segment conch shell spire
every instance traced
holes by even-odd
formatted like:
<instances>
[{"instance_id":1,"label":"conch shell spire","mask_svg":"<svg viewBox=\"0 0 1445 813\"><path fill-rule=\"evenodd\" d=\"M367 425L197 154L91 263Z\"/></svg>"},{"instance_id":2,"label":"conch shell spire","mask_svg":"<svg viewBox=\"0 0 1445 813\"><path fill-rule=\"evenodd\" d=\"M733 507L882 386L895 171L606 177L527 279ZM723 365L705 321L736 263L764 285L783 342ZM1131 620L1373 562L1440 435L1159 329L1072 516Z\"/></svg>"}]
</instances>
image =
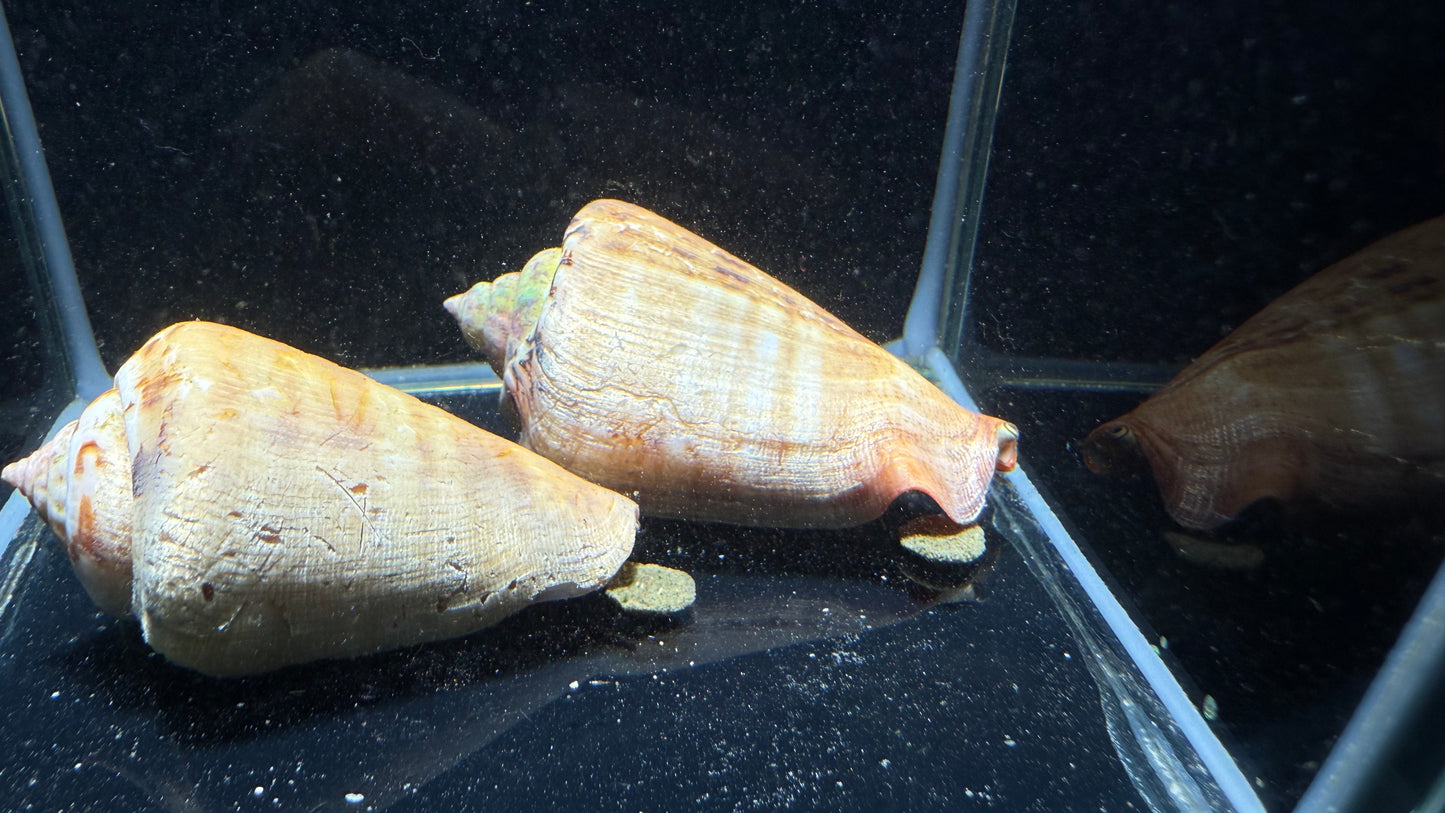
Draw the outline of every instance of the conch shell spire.
<instances>
[{"instance_id":1,"label":"conch shell spire","mask_svg":"<svg viewBox=\"0 0 1445 813\"><path fill-rule=\"evenodd\" d=\"M0 476L28 499L66 546L67 554L82 585L97 606L111 615L122 617L130 614L132 569L131 554L131 462L128 455L118 392L114 388L100 395L77 419L61 428L54 437L29 457L5 466Z\"/></svg>"},{"instance_id":2,"label":"conch shell spire","mask_svg":"<svg viewBox=\"0 0 1445 813\"><path fill-rule=\"evenodd\" d=\"M561 259L561 250L555 248L540 252L529 261L522 271L504 274L490 283L479 283L466 294L453 297L444 302L444 306L452 316L465 326L464 337L473 348L485 354L490 365L501 374L508 356L517 354L519 343L526 340L539 317L552 283L554 273Z\"/></svg>"}]
</instances>

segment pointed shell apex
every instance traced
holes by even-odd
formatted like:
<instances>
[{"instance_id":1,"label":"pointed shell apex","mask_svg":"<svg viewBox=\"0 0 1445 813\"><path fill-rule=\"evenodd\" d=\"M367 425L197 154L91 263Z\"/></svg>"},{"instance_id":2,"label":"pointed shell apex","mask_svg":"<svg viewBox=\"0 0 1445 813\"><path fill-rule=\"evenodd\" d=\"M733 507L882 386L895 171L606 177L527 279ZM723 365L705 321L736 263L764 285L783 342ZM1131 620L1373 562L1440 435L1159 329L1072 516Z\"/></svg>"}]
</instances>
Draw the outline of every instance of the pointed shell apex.
<instances>
[{"instance_id":1,"label":"pointed shell apex","mask_svg":"<svg viewBox=\"0 0 1445 813\"><path fill-rule=\"evenodd\" d=\"M562 248L551 248L539 252L531 258L521 271L506 273L489 282L479 282L464 293L448 298L442 305L456 321L469 345L483 354L498 376L502 375L507 361L518 353L518 348L530 342L555 274L563 260Z\"/></svg>"}]
</instances>

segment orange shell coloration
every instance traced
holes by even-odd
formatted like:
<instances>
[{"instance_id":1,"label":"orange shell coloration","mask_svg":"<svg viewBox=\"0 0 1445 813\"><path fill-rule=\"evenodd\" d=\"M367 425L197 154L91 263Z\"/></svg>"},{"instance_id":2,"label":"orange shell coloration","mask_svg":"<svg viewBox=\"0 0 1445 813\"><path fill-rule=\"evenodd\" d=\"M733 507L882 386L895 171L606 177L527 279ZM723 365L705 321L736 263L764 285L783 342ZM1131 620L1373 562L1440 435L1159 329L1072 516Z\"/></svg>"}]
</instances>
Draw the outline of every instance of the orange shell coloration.
<instances>
[{"instance_id":1,"label":"orange shell coloration","mask_svg":"<svg viewBox=\"0 0 1445 813\"><path fill-rule=\"evenodd\" d=\"M78 578L96 605L111 615L124 616L130 613L132 576L131 543L132 480L119 392L112 388L95 399L77 420L68 423L35 453L4 468L3 479L24 494L64 544Z\"/></svg>"},{"instance_id":2,"label":"orange shell coloration","mask_svg":"<svg viewBox=\"0 0 1445 813\"><path fill-rule=\"evenodd\" d=\"M567 229L561 247L536 256L524 276L544 265L540 288L507 274L446 302L470 342L493 361L521 423L521 443L596 483L636 496L645 514L778 527L845 527L876 519L901 493L922 491L959 524L976 520L994 471L1008 471L1015 464L1017 431L1010 423L964 409L904 363L792 289L702 238L640 207L613 200L596 200L580 210Z\"/></svg>"},{"instance_id":3,"label":"orange shell coloration","mask_svg":"<svg viewBox=\"0 0 1445 813\"><path fill-rule=\"evenodd\" d=\"M4 469L4 477L28 497L66 543L81 579L103 609L136 616L150 645L176 663L213 675L249 674L316 659L347 657L457 636L480 629L534 602L578 595L604 586L629 558L639 515L635 503L570 474L546 459L355 371L238 329L192 321L160 332L122 366L111 389L37 453Z\"/></svg>"},{"instance_id":4,"label":"orange shell coloration","mask_svg":"<svg viewBox=\"0 0 1445 813\"><path fill-rule=\"evenodd\" d=\"M1316 503L1344 510L1376 508L1445 492L1445 216L1392 234L1310 278L1246 321L1136 409L1095 429L1081 445L1087 466L1104 473L1139 455L1147 460L1170 515L1183 526L1207 531L1233 519L1248 506L1266 498L1288 503Z\"/></svg>"}]
</instances>

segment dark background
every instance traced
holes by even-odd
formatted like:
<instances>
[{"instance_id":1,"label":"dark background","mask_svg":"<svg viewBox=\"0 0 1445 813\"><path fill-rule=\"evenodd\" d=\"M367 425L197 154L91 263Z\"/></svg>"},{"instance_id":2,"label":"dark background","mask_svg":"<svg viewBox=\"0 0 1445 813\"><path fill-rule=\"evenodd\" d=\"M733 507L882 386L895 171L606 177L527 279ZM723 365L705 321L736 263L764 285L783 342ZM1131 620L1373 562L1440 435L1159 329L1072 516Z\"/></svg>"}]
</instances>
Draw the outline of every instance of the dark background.
<instances>
[{"instance_id":1,"label":"dark background","mask_svg":"<svg viewBox=\"0 0 1445 813\"><path fill-rule=\"evenodd\" d=\"M245 327L351 365L413 364L471 357L439 302L477 282L520 267L532 253L557 243L572 213L595 196L621 197L659 211L788 281L876 340L898 332L919 264L962 15L961 6L941 3L736 4L535 3L321 4L56 3L8 2L7 9L102 353L112 369L152 333L177 319L204 318Z\"/></svg>"},{"instance_id":2,"label":"dark background","mask_svg":"<svg viewBox=\"0 0 1445 813\"><path fill-rule=\"evenodd\" d=\"M1394 231L1445 212L1445 9L1433 2L1316 3L1291 0L1197 4L1140 2L1044 2L1019 4L999 114L980 229L971 326L981 344L1014 355L1112 361L1162 362L1183 366L1277 296L1312 274Z\"/></svg>"}]
</instances>

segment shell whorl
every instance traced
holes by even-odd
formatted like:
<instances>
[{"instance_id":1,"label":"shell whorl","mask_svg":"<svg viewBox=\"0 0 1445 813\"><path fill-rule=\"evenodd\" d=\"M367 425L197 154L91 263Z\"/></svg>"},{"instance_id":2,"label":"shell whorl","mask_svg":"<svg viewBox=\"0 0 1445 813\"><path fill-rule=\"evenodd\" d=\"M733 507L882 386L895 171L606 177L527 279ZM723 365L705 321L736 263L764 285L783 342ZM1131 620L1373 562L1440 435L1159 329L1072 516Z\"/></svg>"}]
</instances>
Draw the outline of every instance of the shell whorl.
<instances>
[{"instance_id":1,"label":"shell whorl","mask_svg":"<svg viewBox=\"0 0 1445 813\"><path fill-rule=\"evenodd\" d=\"M119 394L114 388L95 399L76 420L62 427L54 437L31 455L4 468L3 479L18 489L45 519L65 545L70 560L87 593L100 608L110 614L123 617L130 613L132 584L131 537L131 467Z\"/></svg>"},{"instance_id":2,"label":"shell whorl","mask_svg":"<svg viewBox=\"0 0 1445 813\"><path fill-rule=\"evenodd\" d=\"M484 354L493 370L500 376L504 375L508 360L517 357L520 347L531 339L563 255L561 248L550 248L542 251L532 257L522 271L504 274L491 282L480 282L464 293L445 300L444 307L462 326L464 337L471 346Z\"/></svg>"},{"instance_id":3,"label":"shell whorl","mask_svg":"<svg viewBox=\"0 0 1445 813\"><path fill-rule=\"evenodd\" d=\"M37 512L57 534L64 534L65 491L63 463L77 424L73 421L60 428L54 436L28 457L8 464L0 473L0 478L15 488L31 502ZM52 488L55 493L52 499Z\"/></svg>"}]
</instances>

